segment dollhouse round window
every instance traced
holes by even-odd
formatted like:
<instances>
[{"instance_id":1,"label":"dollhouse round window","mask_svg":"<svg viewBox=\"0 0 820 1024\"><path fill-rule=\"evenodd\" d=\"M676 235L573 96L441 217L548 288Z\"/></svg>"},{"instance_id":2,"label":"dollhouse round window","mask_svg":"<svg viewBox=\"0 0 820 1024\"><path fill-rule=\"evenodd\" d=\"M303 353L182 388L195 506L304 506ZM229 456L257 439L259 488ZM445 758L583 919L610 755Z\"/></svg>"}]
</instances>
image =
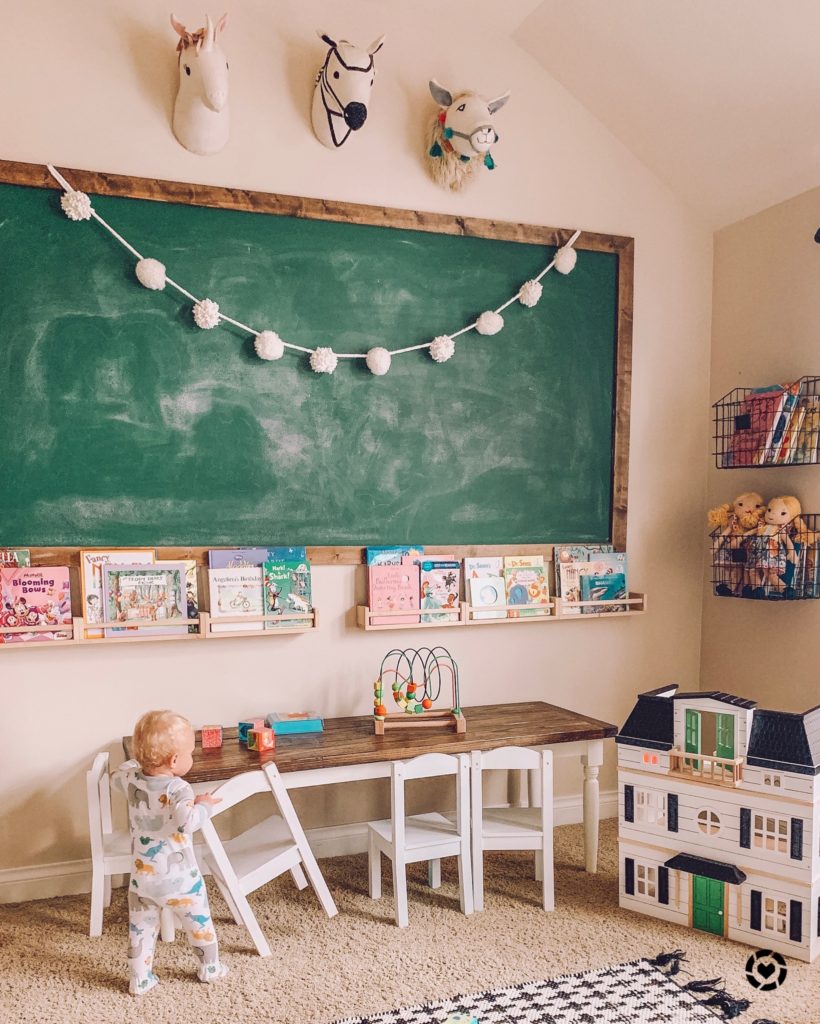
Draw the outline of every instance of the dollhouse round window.
<instances>
[{"instance_id":1,"label":"dollhouse round window","mask_svg":"<svg viewBox=\"0 0 820 1024\"><path fill-rule=\"evenodd\" d=\"M697 814L697 822L699 830L708 835L716 835L719 833L721 824L719 816L714 810L703 809Z\"/></svg>"}]
</instances>

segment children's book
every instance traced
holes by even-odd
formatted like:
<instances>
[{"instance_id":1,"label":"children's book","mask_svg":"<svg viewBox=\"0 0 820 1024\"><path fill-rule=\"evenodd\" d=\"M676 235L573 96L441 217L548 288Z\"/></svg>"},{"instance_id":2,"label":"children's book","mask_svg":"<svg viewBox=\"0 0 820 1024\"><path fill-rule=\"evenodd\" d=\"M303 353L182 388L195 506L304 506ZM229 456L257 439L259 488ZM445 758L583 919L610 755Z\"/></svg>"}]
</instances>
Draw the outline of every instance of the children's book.
<instances>
[{"instance_id":1,"label":"children's book","mask_svg":"<svg viewBox=\"0 0 820 1024\"><path fill-rule=\"evenodd\" d=\"M185 559L184 563L185 567L186 605L186 614L188 619L197 619L199 615L198 572L197 562L193 559ZM188 623L188 633L199 633L199 626L195 623Z\"/></svg>"},{"instance_id":2,"label":"children's book","mask_svg":"<svg viewBox=\"0 0 820 1024\"><path fill-rule=\"evenodd\" d=\"M154 563L156 556L155 550L147 548L137 549L85 549L80 551L80 572L83 614L85 625L85 639L99 639L104 637L103 629L86 628L90 625L106 621L102 580L103 567L110 562L121 564L140 565Z\"/></svg>"},{"instance_id":3,"label":"children's book","mask_svg":"<svg viewBox=\"0 0 820 1024\"><path fill-rule=\"evenodd\" d=\"M65 567L20 567L0 569L0 624L12 628L28 626L56 626L72 622L69 569ZM44 642L70 639L69 632L56 630L50 631L0 634L0 643Z\"/></svg>"},{"instance_id":4,"label":"children's book","mask_svg":"<svg viewBox=\"0 0 820 1024\"><path fill-rule=\"evenodd\" d=\"M317 712L308 711L293 713L271 713L266 716L266 723L268 727L273 729L274 735L286 735L322 732L324 728L323 719Z\"/></svg>"},{"instance_id":5,"label":"children's book","mask_svg":"<svg viewBox=\"0 0 820 1024\"><path fill-rule=\"evenodd\" d=\"M235 567L213 568L208 571L211 627L211 632L242 632L263 633L263 622L242 622L220 623L216 621L221 617L250 616L260 616L264 614L263 591L263 569L257 566L239 566Z\"/></svg>"},{"instance_id":6,"label":"children's book","mask_svg":"<svg viewBox=\"0 0 820 1024\"><path fill-rule=\"evenodd\" d=\"M30 549L18 548L0 548L0 568L11 568L26 567L30 566Z\"/></svg>"},{"instance_id":7,"label":"children's book","mask_svg":"<svg viewBox=\"0 0 820 1024\"><path fill-rule=\"evenodd\" d=\"M582 600L582 577L589 575L602 575L613 572L620 573L626 577L627 556L625 552L609 552L593 554L588 561L563 563L560 566L562 604L562 615L578 615L583 610L575 603Z\"/></svg>"},{"instance_id":8,"label":"children's book","mask_svg":"<svg viewBox=\"0 0 820 1024\"><path fill-rule=\"evenodd\" d=\"M422 560L420 564L420 609L452 609L452 614L420 615L420 622L441 622L459 619L459 589L461 564L458 560Z\"/></svg>"},{"instance_id":9,"label":"children's book","mask_svg":"<svg viewBox=\"0 0 820 1024\"><path fill-rule=\"evenodd\" d=\"M815 463L818 459L818 442L820 442L820 396L810 395L802 397L800 404L804 411L803 417L794 444L794 449L791 462L795 464Z\"/></svg>"},{"instance_id":10,"label":"children's book","mask_svg":"<svg viewBox=\"0 0 820 1024\"><path fill-rule=\"evenodd\" d=\"M486 556L482 557L465 557L464 563L465 597L473 608L495 608L500 610L473 611L473 619L489 619L506 618L506 593L503 575L503 560L501 556Z\"/></svg>"},{"instance_id":11,"label":"children's book","mask_svg":"<svg viewBox=\"0 0 820 1024\"><path fill-rule=\"evenodd\" d=\"M792 384L784 385L785 395L781 408L771 428L764 447L759 456L759 464L771 464L775 462L779 453L782 440L798 402L802 388L802 381L797 381Z\"/></svg>"},{"instance_id":12,"label":"children's book","mask_svg":"<svg viewBox=\"0 0 820 1024\"><path fill-rule=\"evenodd\" d=\"M366 562L367 566L376 565L400 565L404 556L418 557L424 554L424 547L416 545L394 545L388 546L366 547Z\"/></svg>"},{"instance_id":13,"label":"children's book","mask_svg":"<svg viewBox=\"0 0 820 1024\"><path fill-rule=\"evenodd\" d=\"M735 427L729 442L729 447L724 457L724 464L728 467L750 466L759 464L761 453L765 451L773 429L777 422L784 403L789 385L778 384L752 389L739 405L738 414L735 418Z\"/></svg>"},{"instance_id":14,"label":"children's book","mask_svg":"<svg viewBox=\"0 0 820 1024\"><path fill-rule=\"evenodd\" d=\"M261 567L268 556L268 548L243 548L233 549L228 548L224 549L212 549L208 551L208 563L210 569L255 567Z\"/></svg>"},{"instance_id":15,"label":"children's book","mask_svg":"<svg viewBox=\"0 0 820 1024\"><path fill-rule=\"evenodd\" d=\"M785 427L779 449L775 457L772 461L778 464L788 464L793 462L796 446L796 441L807 409L801 402L793 411L788 423Z\"/></svg>"},{"instance_id":16,"label":"children's book","mask_svg":"<svg viewBox=\"0 0 820 1024\"><path fill-rule=\"evenodd\" d=\"M563 596L560 566L574 562L583 562L588 561L602 552L610 552L614 550L614 546L610 543L594 543L592 544L556 544L553 548L554 569L556 596Z\"/></svg>"},{"instance_id":17,"label":"children's book","mask_svg":"<svg viewBox=\"0 0 820 1024\"><path fill-rule=\"evenodd\" d=\"M375 625L386 624L419 623L420 579L420 569L411 556L405 556L400 565L373 564L368 567L369 595L369 605L371 613L371 624ZM395 611L411 611L415 610L416 614L385 616L376 616L372 613L386 610Z\"/></svg>"},{"instance_id":18,"label":"children's book","mask_svg":"<svg viewBox=\"0 0 820 1024\"><path fill-rule=\"evenodd\" d=\"M504 561L504 575L506 587L507 605L522 606L522 610L508 610L508 617L513 618L549 615L549 594L547 578L543 562L543 556L539 555L505 556Z\"/></svg>"},{"instance_id":19,"label":"children's book","mask_svg":"<svg viewBox=\"0 0 820 1024\"><path fill-rule=\"evenodd\" d=\"M615 572L609 572L602 574L588 574L581 576L581 601L611 601L626 597L626 578L623 573ZM585 614L595 614L626 610L626 605L608 605L599 609L587 605L580 610Z\"/></svg>"},{"instance_id":20,"label":"children's book","mask_svg":"<svg viewBox=\"0 0 820 1024\"><path fill-rule=\"evenodd\" d=\"M186 567L184 562L169 562L146 565L138 563L131 564L105 563L102 570L103 598L104 613L107 621L124 623L124 627L105 627L106 637L117 637L136 628L140 635L175 635L187 633L187 627L183 621L187 617L185 591ZM179 623L179 625L151 626L151 623Z\"/></svg>"},{"instance_id":21,"label":"children's book","mask_svg":"<svg viewBox=\"0 0 820 1024\"><path fill-rule=\"evenodd\" d=\"M263 568L264 615L278 615L300 612L309 613L311 609L311 578L310 565L305 561L287 560L265 561ZM268 621L264 624L266 629L291 628L310 624L310 618L283 618L279 621Z\"/></svg>"}]
</instances>

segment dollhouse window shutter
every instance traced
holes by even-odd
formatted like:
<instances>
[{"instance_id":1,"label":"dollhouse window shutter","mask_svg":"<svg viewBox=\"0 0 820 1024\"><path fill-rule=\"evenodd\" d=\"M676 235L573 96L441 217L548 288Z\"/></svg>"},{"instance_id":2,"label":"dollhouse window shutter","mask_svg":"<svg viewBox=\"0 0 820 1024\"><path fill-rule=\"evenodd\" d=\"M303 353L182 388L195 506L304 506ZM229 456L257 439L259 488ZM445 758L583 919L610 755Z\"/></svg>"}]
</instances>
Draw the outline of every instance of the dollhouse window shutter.
<instances>
[{"instance_id":1,"label":"dollhouse window shutter","mask_svg":"<svg viewBox=\"0 0 820 1024\"><path fill-rule=\"evenodd\" d=\"M747 849L751 849L751 809L747 808L740 808L740 846Z\"/></svg>"},{"instance_id":2,"label":"dollhouse window shutter","mask_svg":"<svg viewBox=\"0 0 820 1024\"><path fill-rule=\"evenodd\" d=\"M624 786L624 820L628 822L634 822L634 786L628 784Z\"/></svg>"},{"instance_id":3,"label":"dollhouse window shutter","mask_svg":"<svg viewBox=\"0 0 820 1024\"><path fill-rule=\"evenodd\" d=\"M669 905L669 869L663 866L659 868L658 877L658 903Z\"/></svg>"},{"instance_id":4,"label":"dollhouse window shutter","mask_svg":"<svg viewBox=\"0 0 820 1024\"><path fill-rule=\"evenodd\" d=\"M790 941L802 942L802 902L793 900L790 903L789 925L790 929Z\"/></svg>"},{"instance_id":5,"label":"dollhouse window shutter","mask_svg":"<svg viewBox=\"0 0 820 1024\"><path fill-rule=\"evenodd\" d=\"M669 794L667 798L667 825L668 831L678 832L678 794Z\"/></svg>"},{"instance_id":6,"label":"dollhouse window shutter","mask_svg":"<svg viewBox=\"0 0 820 1024\"><path fill-rule=\"evenodd\" d=\"M635 881L634 858L625 858L624 864L625 884L625 892L630 895L634 895L635 891Z\"/></svg>"},{"instance_id":7,"label":"dollhouse window shutter","mask_svg":"<svg viewBox=\"0 0 820 1024\"><path fill-rule=\"evenodd\" d=\"M791 859L802 860L803 836L803 819L791 818L791 845L790 853Z\"/></svg>"},{"instance_id":8,"label":"dollhouse window shutter","mask_svg":"<svg viewBox=\"0 0 820 1024\"><path fill-rule=\"evenodd\" d=\"M750 896L751 900L750 905L750 927L755 930L762 931L762 892L755 890L751 890Z\"/></svg>"}]
</instances>

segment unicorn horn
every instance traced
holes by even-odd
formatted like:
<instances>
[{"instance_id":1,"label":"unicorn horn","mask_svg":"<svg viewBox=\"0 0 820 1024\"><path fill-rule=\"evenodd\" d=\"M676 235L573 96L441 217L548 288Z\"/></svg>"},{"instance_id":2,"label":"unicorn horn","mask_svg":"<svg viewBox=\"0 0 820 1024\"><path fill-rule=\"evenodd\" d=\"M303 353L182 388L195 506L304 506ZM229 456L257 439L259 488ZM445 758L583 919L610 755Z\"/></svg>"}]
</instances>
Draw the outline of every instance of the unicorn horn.
<instances>
[{"instance_id":1,"label":"unicorn horn","mask_svg":"<svg viewBox=\"0 0 820 1024\"><path fill-rule=\"evenodd\" d=\"M208 51L212 48L215 38L214 25L210 15L206 14L206 30L202 48L203 51Z\"/></svg>"}]
</instances>

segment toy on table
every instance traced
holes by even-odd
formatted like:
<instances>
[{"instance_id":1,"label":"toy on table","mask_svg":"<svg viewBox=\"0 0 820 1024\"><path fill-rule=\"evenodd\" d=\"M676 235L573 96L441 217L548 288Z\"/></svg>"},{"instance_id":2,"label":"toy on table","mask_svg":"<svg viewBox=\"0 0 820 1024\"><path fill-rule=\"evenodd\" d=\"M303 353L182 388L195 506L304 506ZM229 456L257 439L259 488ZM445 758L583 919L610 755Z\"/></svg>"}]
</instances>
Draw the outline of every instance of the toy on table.
<instances>
[{"instance_id":1,"label":"toy on table","mask_svg":"<svg viewBox=\"0 0 820 1024\"><path fill-rule=\"evenodd\" d=\"M221 725L206 725L201 727L201 744L203 749L212 749L221 748L223 740Z\"/></svg>"},{"instance_id":2,"label":"toy on table","mask_svg":"<svg viewBox=\"0 0 820 1024\"><path fill-rule=\"evenodd\" d=\"M249 732L254 729L260 729L265 727L265 722L264 718L258 717L241 721L238 723L237 734L237 738L239 742L247 745Z\"/></svg>"},{"instance_id":3,"label":"toy on table","mask_svg":"<svg viewBox=\"0 0 820 1024\"><path fill-rule=\"evenodd\" d=\"M271 713L266 716L266 723L273 731L275 735L286 735L315 733L324 731L324 725L322 717L316 712L310 711L291 713Z\"/></svg>"},{"instance_id":4,"label":"toy on table","mask_svg":"<svg viewBox=\"0 0 820 1024\"><path fill-rule=\"evenodd\" d=\"M766 506L761 495L756 492L746 492L736 497L731 504L725 503L709 510L708 518L713 544L713 564L718 570L719 577L716 582L715 593L721 596L738 596L742 590L747 543L743 539L746 534L760 525L764 518Z\"/></svg>"},{"instance_id":5,"label":"toy on table","mask_svg":"<svg viewBox=\"0 0 820 1024\"><path fill-rule=\"evenodd\" d=\"M770 500L766 509L763 523L745 533L748 540L746 571L746 581L743 588L743 595L754 597L794 597L794 580L799 550L795 544L796 540L800 549L816 535L806 527L801 518L801 504L795 496L778 496Z\"/></svg>"},{"instance_id":6,"label":"toy on table","mask_svg":"<svg viewBox=\"0 0 820 1024\"><path fill-rule=\"evenodd\" d=\"M269 728L264 727L252 729L248 733L248 749L261 753L267 751L275 750L275 736L273 730Z\"/></svg>"},{"instance_id":7,"label":"toy on table","mask_svg":"<svg viewBox=\"0 0 820 1024\"><path fill-rule=\"evenodd\" d=\"M455 725L457 733L466 733L466 722L460 703L458 669L451 655L442 647L403 650L393 649L383 659L378 677L374 684L374 725L376 734L383 735L386 728L422 725ZM443 679L448 679L451 685L451 706L449 710L435 709L434 704L440 697ZM385 702L385 694L388 688L398 712L390 713Z\"/></svg>"}]
</instances>

